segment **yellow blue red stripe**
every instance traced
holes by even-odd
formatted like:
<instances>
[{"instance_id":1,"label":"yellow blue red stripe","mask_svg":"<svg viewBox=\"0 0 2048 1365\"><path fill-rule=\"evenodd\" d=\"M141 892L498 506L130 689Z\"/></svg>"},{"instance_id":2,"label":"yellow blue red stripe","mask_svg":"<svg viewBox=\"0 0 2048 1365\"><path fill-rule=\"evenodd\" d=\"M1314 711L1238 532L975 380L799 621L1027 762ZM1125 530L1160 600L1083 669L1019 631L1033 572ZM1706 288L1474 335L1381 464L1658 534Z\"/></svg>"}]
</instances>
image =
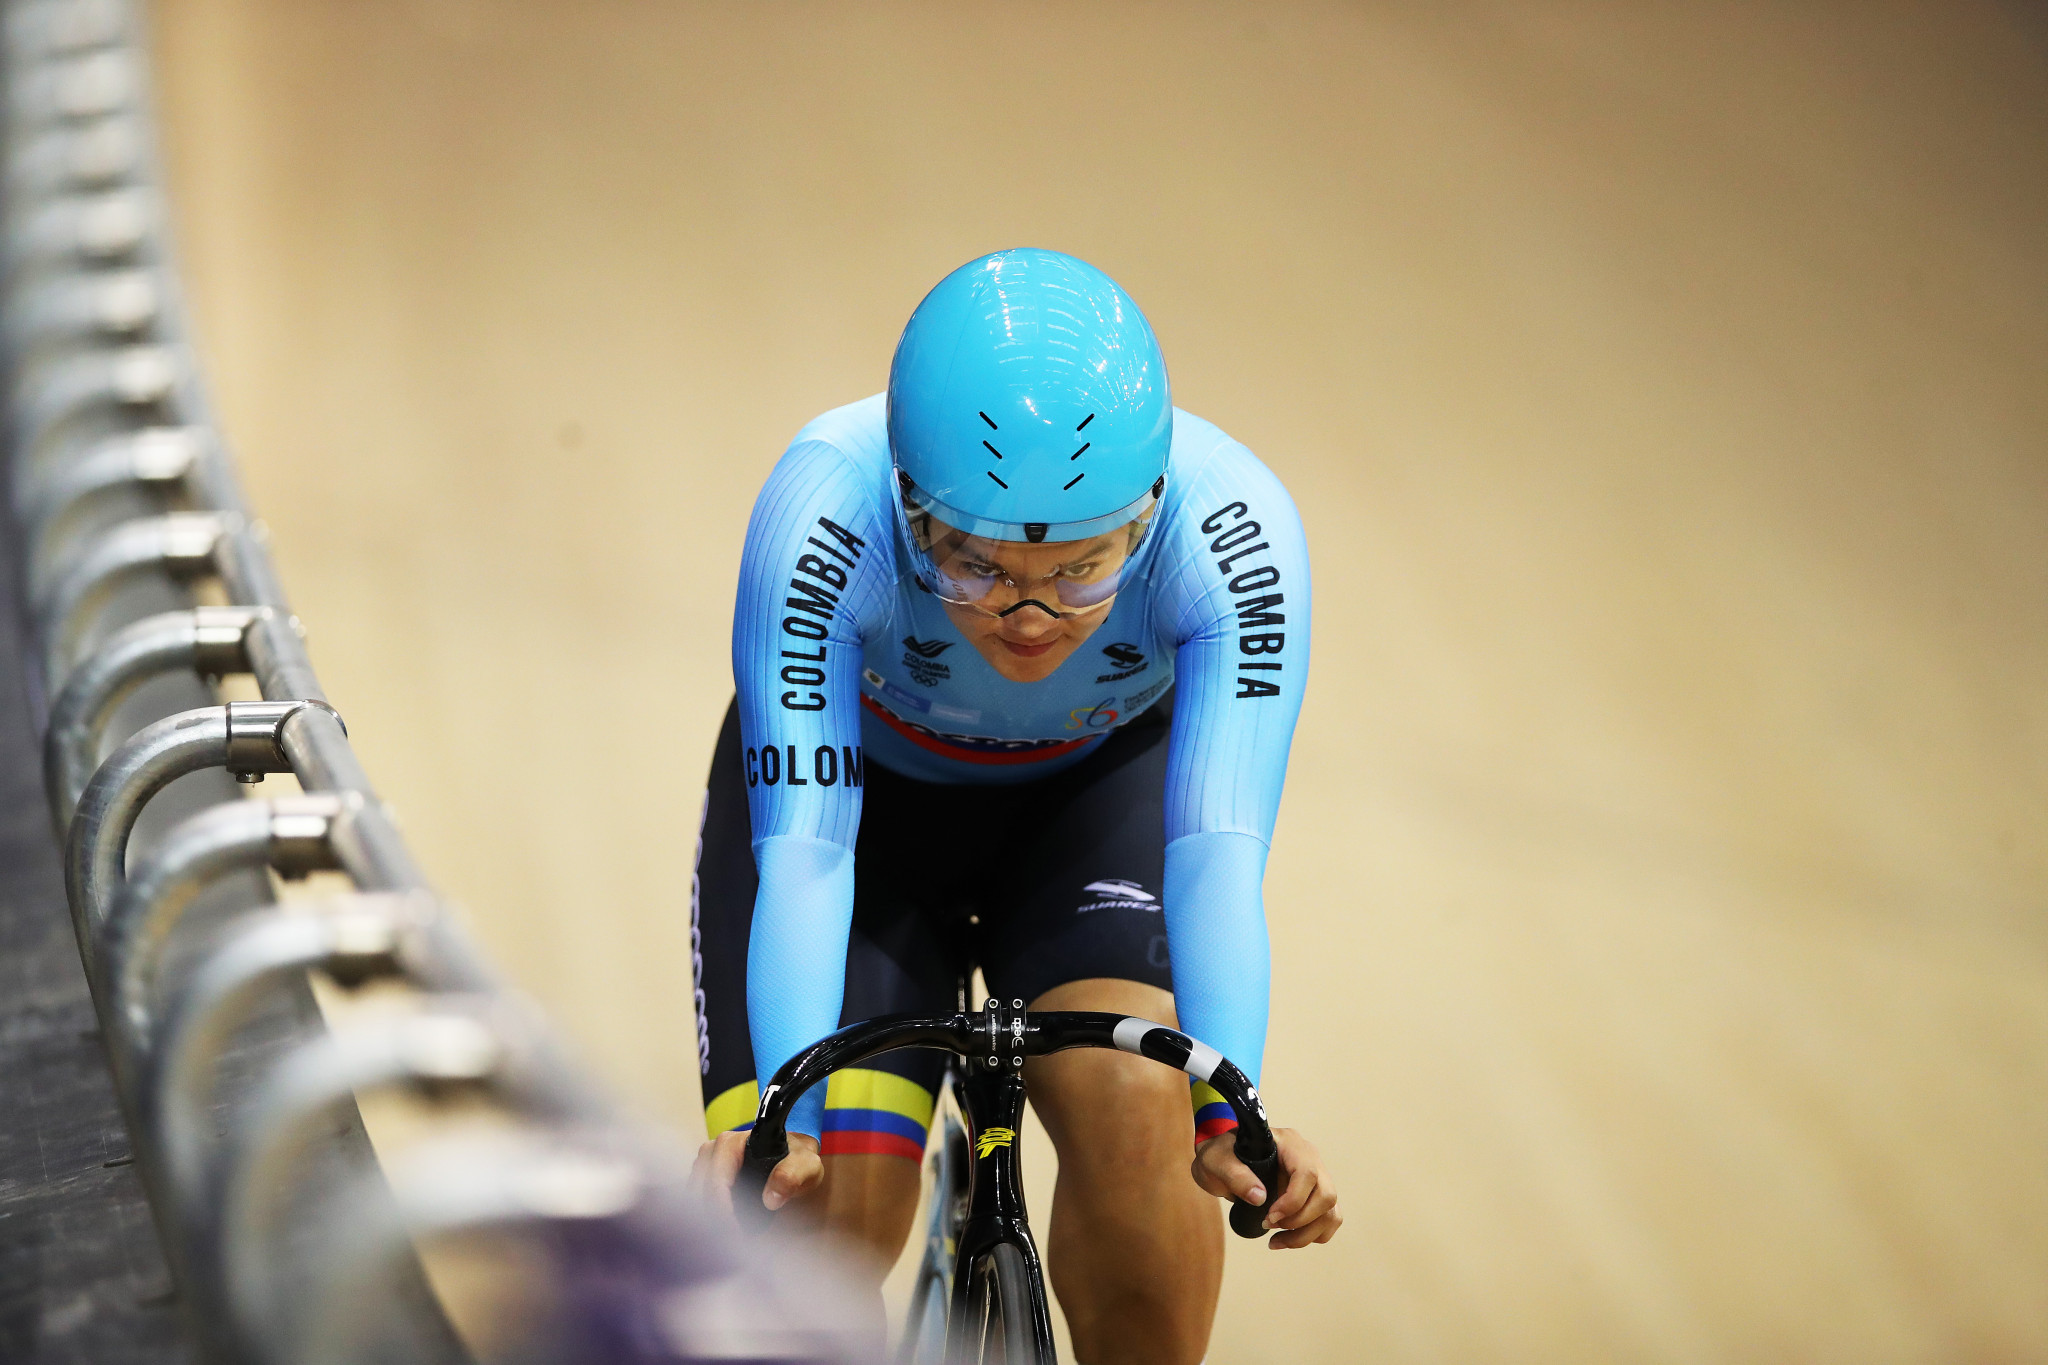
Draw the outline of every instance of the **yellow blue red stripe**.
<instances>
[{"instance_id":1,"label":"yellow blue red stripe","mask_svg":"<svg viewBox=\"0 0 2048 1365\"><path fill-rule=\"evenodd\" d=\"M1218 1091L1204 1082L1192 1081L1192 1100L1194 1107L1195 1137L1198 1143L1236 1128L1238 1124L1234 1111Z\"/></svg>"},{"instance_id":2,"label":"yellow blue red stripe","mask_svg":"<svg viewBox=\"0 0 2048 1365\"><path fill-rule=\"evenodd\" d=\"M919 1084L888 1072L863 1068L850 1068L833 1074L828 1082L821 1148L826 1155L877 1154L900 1156L915 1161L922 1160L927 1133L935 1107L935 1096Z\"/></svg>"},{"instance_id":3,"label":"yellow blue red stripe","mask_svg":"<svg viewBox=\"0 0 2048 1365\"><path fill-rule=\"evenodd\" d=\"M750 1080L725 1090L708 1101L705 1107L707 1132L712 1138L728 1131L751 1129L759 1101L758 1081Z\"/></svg>"},{"instance_id":4,"label":"yellow blue red stripe","mask_svg":"<svg viewBox=\"0 0 2048 1365\"><path fill-rule=\"evenodd\" d=\"M935 1095L914 1082L888 1072L863 1068L850 1068L833 1074L828 1081L821 1146L825 1155L886 1154L921 1161L935 1103ZM751 1129L758 1104L758 1083L751 1080L720 1093L706 1104L706 1127L710 1135Z\"/></svg>"}]
</instances>

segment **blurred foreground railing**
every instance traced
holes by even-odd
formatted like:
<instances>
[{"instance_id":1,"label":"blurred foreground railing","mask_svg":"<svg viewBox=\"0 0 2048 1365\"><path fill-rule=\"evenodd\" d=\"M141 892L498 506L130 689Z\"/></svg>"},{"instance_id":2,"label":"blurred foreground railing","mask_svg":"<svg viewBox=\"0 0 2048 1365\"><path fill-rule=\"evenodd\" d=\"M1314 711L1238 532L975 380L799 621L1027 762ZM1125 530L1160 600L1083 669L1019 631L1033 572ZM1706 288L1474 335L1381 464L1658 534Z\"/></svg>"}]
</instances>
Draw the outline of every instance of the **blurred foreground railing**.
<instances>
[{"instance_id":1,"label":"blurred foreground railing","mask_svg":"<svg viewBox=\"0 0 2048 1365\"><path fill-rule=\"evenodd\" d=\"M169 254L137 19L124 0L18 0L5 6L4 218L0 218L0 327L9 387L6 440L45 737L47 793L64 850L68 899L114 1080L187 1320L203 1358L238 1360L839 1360L849 1314L830 1274L813 1265L749 1261L689 1201L676 1148L622 1119L568 1060L535 1012L508 994L431 891L357 761L342 717L326 701L206 403ZM370 1151L354 1103L372 1091L409 1095L426 1116L380 1163ZM331 1033L311 1000L309 972L380 1004L341 1012ZM347 889L274 903L271 883L338 872ZM237 784L291 773L299 794L244 800ZM222 700L221 679L249 676L260 699Z\"/></svg>"}]
</instances>

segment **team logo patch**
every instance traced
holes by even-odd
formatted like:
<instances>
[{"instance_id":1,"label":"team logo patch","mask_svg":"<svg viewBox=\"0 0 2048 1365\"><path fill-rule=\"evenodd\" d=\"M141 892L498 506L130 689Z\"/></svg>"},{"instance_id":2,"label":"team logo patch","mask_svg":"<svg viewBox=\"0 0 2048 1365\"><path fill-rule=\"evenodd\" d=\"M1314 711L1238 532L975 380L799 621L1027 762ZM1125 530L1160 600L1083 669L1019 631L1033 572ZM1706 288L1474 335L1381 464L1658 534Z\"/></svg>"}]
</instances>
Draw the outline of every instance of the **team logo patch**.
<instances>
[{"instance_id":1,"label":"team logo patch","mask_svg":"<svg viewBox=\"0 0 2048 1365\"><path fill-rule=\"evenodd\" d=\"M950 678L950 666L936 661L938 656L951 647L954 642L941 640L920 641L913 634L903 638L906 651L899 661L918 685L931 688Z\"/></svg>"},{"instance_id":2,"label":"team logo patch","mask_svg":"<svg viewBox=\"0 0 2048 1365\"><path fill-rule=\"evenodd\" d=\"M1120 681L1143 671L1150 666L1143 652L1133 645L1126 643L1113 643L1103 648L1102 652L1113 671L1097 677L1095 682L1102 683Z\"/></svg>"},{"instance_id":3,"label":"team logo patch","mask_svg":"<svg viewBox=\"0 0 2048 1365\"><path fill-rule=\"evenodd\" d=\"M997 1149L1010 1146L1014 1143L1016 1135L1015 1130L1001 1126L991 1126L981 1131L976 1140L976 1153L978 1158L986 1158Z\"/></svg>"},{"instance_id":4,"label":"team logo patch","mask_svg":"<svg viewBox=\"0 0 2048 1365\"><path fill-rule=\"evenodd\" d=\"M1135 881L1117 878L1110 878L1090 882L1083 889L1084 895L1095 898L1082 904L1077 909L1077 914L1110 909L1127 909L1156 912L1161 909L1157 897Z\"/></svg>"}]
</instances>

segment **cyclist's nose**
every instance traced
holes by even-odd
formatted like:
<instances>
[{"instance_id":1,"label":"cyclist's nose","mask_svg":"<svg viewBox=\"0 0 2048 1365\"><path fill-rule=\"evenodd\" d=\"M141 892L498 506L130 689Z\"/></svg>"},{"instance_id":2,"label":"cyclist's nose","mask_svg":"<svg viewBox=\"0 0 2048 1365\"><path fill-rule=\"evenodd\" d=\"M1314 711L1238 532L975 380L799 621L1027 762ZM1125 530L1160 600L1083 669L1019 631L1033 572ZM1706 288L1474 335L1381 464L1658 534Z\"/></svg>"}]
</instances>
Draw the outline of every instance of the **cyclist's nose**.
<instances>
[{"instance_id":1,"label":"cyclist's nose","mask_svg":"<svg viewBox=\"0 0 2048 1365\"><path fill-rule=\"evenodd\" d=\"M1027 618L1037 618L1041 625L1055 619L1059 609L1051 582L1032 580L1022 581L1010 576L998 578L981 605L1008 622L1021 622Z\"/></svg>"},{"instance_id":2,"label":"cyclist's nose","mask_svg":"<svg viewBox=\"0 0 2048 1365\"><path fill-rule=\"evenodd\" d=\"M1005 637L1020 643L1033 643L1057 632L1063 623L1051 611L1043 610L1035 600L1027 600L1014 605L999 615L998 623L1000 631Z\"/></svg>"},{"instance_id":3,"label":"cyclist's nose","mask_svg":"<svg viewBox=\"0 0 2048 1365\"><path fill-rule=\"evenodd\" d=\"M1036 597L1029 597L1020 599L996 613L999 617L1006 619L1029 613L1034 613L1044 617L1055 618L1059 617L1059 612L1044 600Z\"/></svg>"}]
</instances>

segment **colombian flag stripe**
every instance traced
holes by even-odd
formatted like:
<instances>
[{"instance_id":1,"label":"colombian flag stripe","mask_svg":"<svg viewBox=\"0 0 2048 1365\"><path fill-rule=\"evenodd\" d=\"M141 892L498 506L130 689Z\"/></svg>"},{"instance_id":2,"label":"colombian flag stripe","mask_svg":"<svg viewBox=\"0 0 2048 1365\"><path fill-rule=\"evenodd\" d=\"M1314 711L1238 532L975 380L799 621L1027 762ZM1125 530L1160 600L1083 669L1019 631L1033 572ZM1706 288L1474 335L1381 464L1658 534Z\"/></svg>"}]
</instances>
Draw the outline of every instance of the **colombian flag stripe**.
<instances>
[{"instance_id":1,"label":"colombian flag stripe","mask_svg":"<svg viewBox=\"0 0 2048 1365\"><path fill-rule=\"evenodd\" d=\"M1194 1117L1197 1143L1222 1133L1230 1131L1238 1126L1235 1113L1219 1092L1205 1082L1193 1081L1191 1085L1191 1096L1195 1109Z\"/></svg>"},{"instance_id":2,"label":"colombian flag stripe","mask_svg":"<svg viewBox=\"0 0 2048 1365\"><path fill-rule=\"evenodd\" d=\"M826 1150L883 1150L871 1147L849 1148L844 1142L864 1133L914 1146L920 1156L936 1103L933 1094L914 1082L888 1072L866 1068L850 1068L833 1074L828 1081L824 1123ZM720 1093L706 1104L706 1127L712 1136L728 1131L751 1129L759 1100L758 1082L750 1080ZM842 1140L836 1149L833 1144L835 1133Z\"/></svg>"},{"instance_id":3,"label":"colombian flag stripe","mask_svg":"<svg viewBox=\"0 0 2048 1365\"><path fill-rule=\"evenodd\" d=\"M990 751L964 745L957 745L911 727L864 693L861 698L864 706L897 733L919 747L951 759L985 765L1011 765L1033 763L1068 754L1102 736L1097 734L1028 749Z\"/></svg>"},{"instance_id":4,"label":"colombian flag stripe","mask_svg":"<svg viewBox=\"0 0 2048 1365\"><path fill-rule=\"evenodd\" d=\"M828 1156L867 1154L898 1156L917 1162L922 1160L924 1153L923 1144L894 1133L880 1132L830 1131L828 1123L828 1130L821 1140L821 1153Z\"/></svg>"},{"instance_id":5,"label":"colombian flag stripe","mask_svg":"<svg viewBox=\"0 0 2048 1365\"><path fill-rule=\"evenodd\" d=\"M826 1099L827 1127L833 1110L873 1110L901 1116L915 1124L920 1131L929 1126L935 1107L935 1095L916 1083L890 1072L867 1068L848 1068L835 1073L829 1078Z\"/></svg>"},{"instance_id":6,"label":"colombian flag stripe","mask_svg":"<svg viewBox=\"0 0 2048 1365\"><path fill-rule=\"evenodd\" d=\"M709 1135L715 1137L726 1131L750 1129L758 1107L759 1093L757 1081L751 1080L732 1087L710 1100L705 1107L706 1125Z\"/></svg>"},{"instance_id":7,"label":"colombian flag stripe","mask_svg":"<svg viewBox=\"0 0 2048 1365\"><path fill-rule=\"evenodd\" d=\"M895 1134L915 1143L922 1149L927 1126L905 1116L884 1110L870 1109L834 1108L828 1107L823 1121L826 1135L844 1132L866 1132Z\"/></svg>"}]
</instances>

